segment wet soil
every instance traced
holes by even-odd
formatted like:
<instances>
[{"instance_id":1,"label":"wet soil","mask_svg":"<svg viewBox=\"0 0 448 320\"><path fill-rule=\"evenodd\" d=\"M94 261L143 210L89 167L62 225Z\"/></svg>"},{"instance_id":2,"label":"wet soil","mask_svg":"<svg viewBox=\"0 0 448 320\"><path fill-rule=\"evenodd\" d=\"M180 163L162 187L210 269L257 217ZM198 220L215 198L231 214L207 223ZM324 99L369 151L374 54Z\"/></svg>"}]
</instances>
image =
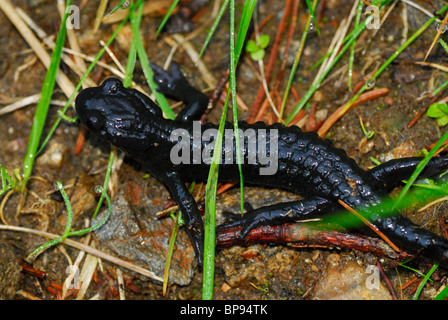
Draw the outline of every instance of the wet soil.
<instances>
[{"instance_id":1,"label":"wet soil","mask_svg":"<svg viewBox=\"0 0 448 320\"><path fill-rule=\"evenodd\" d=\"M417 277L416 273L397 265L396 261L378 258L370 254L342 248L295 247L287 245L256 244L249 246L235 246L217 251L214 299L391 299L392 295L382 280L377 284L370 267L381 264L399 299L411 299L416 282L403 289L404 284ZM445 128L438 127L435 120L424 116L411 128L407 126L416 113L428 104L429 98L423 95L447 79L438 69L420 67L412 62L422 60L435 35L435 26L429 28L402 53L376 81L375 88L389 88L388 94L356 107L336 123L326 135L342 148L364 168L374 165L372 158L382 161L420 154L439 139ZM55 181L61 181L66 187L74 208L73 230L85 228L83 220L91 218L98 199L93 187L103 184L110 146L87 134L81 153L75 154L76 141L80 132L80 124L63 121L36 162L23 209L17 212L21 196L15 192L4 205L4 219L10 224L60 234L65 230L66 214L63 204L53 196ZM114 209L109 222L91 236L97 248L152 271L161 277L174 221L169 217L157 220L155 215L170 204L168 192L158 181L145 175L131 159L124 158L114 178L117 182L113 188ZM27 299L31 296L46 299L57 299L59 287L67 277L67 266L78 257L79 250L68 246L50 248L33 261L33 267L47 274L41 279L32 273L23 271L17 276L28 254L48 240L42 237L23 232L0 231L1 254L0 267L15 275L0 283L0 297L8 299ZM46 71L39 61L31 64L15 78L18 68L31 60L35 55L4 14L0 11L0 104L4 106L19 98L39 93ZM173 259L173 265L167 296L163 296L161 283L123 268L126 299L201 299L202 274L197 267L189 240L182 227ZM361 49L354 56L353 86L388 58L403 42L403 3L399 2L377 34L366 30L355 45ZM324 56L338 26L351 10L352 1L327 1L319 23L320 37L315 30L310 33L293 85L299 96L303 95L312 83L317 69L309 70ZM35 109L35 104L0 117L0 140L4 141L0 150L0 161L10 172L22 166ZM349 99L350 91L347 87L347 71L337 72L348 64L347 54L330 73L331 79L323 84L313 97L321 113L329 115ZM117 24L103 24L96 34L92 32L97 2L74 1L74 5L82 5L81 26L76 32L83 53L94 56L100 48L99 41L108 39ZM202 59L212 75L219 81L228 65L228 20L226 16ZM117 299L117 265L102 259L84 298ZM60 21L54 1L35 0L30 1L10 0L29 14L41 28L51 35L55 34ZM150 15L143 18L141 32L150 59L162 66L171 49L170 42L163 37L154 38L162 15ZM238 78L238 93L247 106L251 107L259 88L258 65L246 57L240 63ZM448 215L447 206L443 203L418 213L414 209L403 213L419 224L439 234L444 231L440 221L446 221ZM269 18L261 31L274 39L284 10L284 1L262 1L259 10L259 21ZM245 186L245 198L256 207L298 197L284 191ZM174 56L193 85L205 90L208 86L184 49L180 48ZM223 221L222 211L237 211L239 206L239 189L234 188L218 196L218 222ZM126 66L131 30L126 25L111 48L120 62ZM420 299L432 299L446 282L446 270L438 269L422 292ZM407 5L408 37L428 19L424 14ZM302 0L292 45L298 45L307 18L306 5ZM437 44L427 61L443 64L448 54ZM91 77L99 83L110 75L109 71L96 66ZM209 18L213 4L209 4L195 19L197 27ZM222 103L218 103L208 116L209 121L218 122L222 111ZM207 34L203 32L189 42L199 52ZM138 65L133 79L148 91L141 69ZM51 106L46 133L57 116L58 107ZM366 141L360 125L360 116L367 130L376 134ZM285 115L291 111L298 100L290 94ZM411 265L425 274L431 266L417 262ZM290 63L278 91L282 94L291 67ZM65 65L61 67L75 84L78 80ZM57 86L53 99L67 99ZM277 76L282 57L279 53L273 78ZM262 120L271 122L273 115L268 111ZM422 6L433 12L426 1L416 1ZM240 118L245 120L248 110L239 110ZM267 50L265 66L270 55L271 45ZM285 45L286 37L281 42L281 53ZM102 61L113 64L106 55ZM84 241L85 237L74 237L78 241ZM433 1L435 6L441 5L441 1Z\"/></svg>"}]
</instances>

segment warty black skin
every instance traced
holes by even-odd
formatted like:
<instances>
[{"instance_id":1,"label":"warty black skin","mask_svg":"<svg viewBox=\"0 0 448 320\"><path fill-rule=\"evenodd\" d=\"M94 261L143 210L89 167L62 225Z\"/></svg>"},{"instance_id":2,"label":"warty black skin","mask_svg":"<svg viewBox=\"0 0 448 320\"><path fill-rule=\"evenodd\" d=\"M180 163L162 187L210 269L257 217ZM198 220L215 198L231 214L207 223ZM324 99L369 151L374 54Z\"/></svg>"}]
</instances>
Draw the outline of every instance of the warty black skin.
<instances>
[{"instance_id":1,"label":"warty black skin","mask_svg":"<svg viewBox=\"0 0 448 320\"><path fill-rule=\"evenodd\" d=\"M190 181L206 181L209 171L209 165L202 162L197 164L173 164L170 158L170 152L177 142L169 139L174 129L184 129L193 137L193 120L198 120L207 107L208 98L189 84L183 76L177 64L173 64L168 72L152 64L159 91L186 103L184 110L173 120L164 119L160 108L145 95L133 89L124 88L120 80L112 78L105 80L101 86L85 89L76 97L76 109L80 120L92 133L116 146L143 165L145 170L164 182L183 214L188 233L192 240L200 266L202 262L204 229L201 215L194 200L184 183ZM268 137L271 130L278 129L278 169L273 175L260 175L261 163L247 164L247 157L243 163L243 178L246 183L283 188L302 195L307 199L277 204L256 209L249 208L242 218L218 227L222 229L243 226L241 237L245 236L254 228L261 225L278 224L312 218L341 210L338 199L355 209L378 208L390 190L412 174L421 158L409 158L394 160L383 164L370 171L364 171L342 149L336 148L329 140L321 139L315 132L304 132L297 126L286 127L280 124L268 125L262 122L251 124L242 121L238 123L242 130L253 128L258 135L259 129L265 129ZM438 260L442 266L448 267L448 241L414 224L400 215L386 216L379 210L370 220L396 245L407 252L421 255L431 260ZM421 177L431 177L448 169L448 158L434 158L429 162ZM219 180L224 181L239 181L238 165L223 162L219 169ZM201 145L195 145L193 138L189 145L192 155L195 148L204 149L210 142L201 141ZM201 126L201 133L210 128L218 128L213 124L208 123ZM244 150L249 147L244 140Z\"/></svg>"}]
</instances>

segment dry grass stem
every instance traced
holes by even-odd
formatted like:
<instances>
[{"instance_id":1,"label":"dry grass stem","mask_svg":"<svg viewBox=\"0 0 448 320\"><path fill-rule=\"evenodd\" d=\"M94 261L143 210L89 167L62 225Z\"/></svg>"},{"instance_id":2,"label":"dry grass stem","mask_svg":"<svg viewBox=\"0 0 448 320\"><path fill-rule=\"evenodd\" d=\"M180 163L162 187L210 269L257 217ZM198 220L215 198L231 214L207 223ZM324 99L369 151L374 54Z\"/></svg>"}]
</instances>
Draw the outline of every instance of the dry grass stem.
<instances>
[{"instance_id":1,"label":"dry grass stem","mask_svg":"<svg viewBox=\"0 0 448 320\"><path fill-rule=\"evenodd\" d=\"M74 248L85 251L90 254L135 272L157 281L163 282L163 279L152 272L148 270L138 266L116 257L110 255L97 249L91 247L76 241L70 239L66 239L62 244L68 245ZM51 239L59 237L59 235L32 229L17 226L5 225L0 225L0 230L6 230L11 231L24 232L41 236Z\"/></svg>"},{"instance_id":2,"label":"dry grass stem","mask_svg":"<svg viewBox=\"0 0 448 320\"><path fill-rule=\"evenodd\" d=\"M2 0L0 3L0 8L19 32L31 48L32 48L39 59L44 65L47 69L49 67L51 59L50 55L47 52L40 42L33 33L30 28L26 25L17 12L11 4L9 0ZM68 77L59 70L57 75L56 80L59 86L67 97L70 97L74 91L74 87Z\"/></svg>"}]
</instances>

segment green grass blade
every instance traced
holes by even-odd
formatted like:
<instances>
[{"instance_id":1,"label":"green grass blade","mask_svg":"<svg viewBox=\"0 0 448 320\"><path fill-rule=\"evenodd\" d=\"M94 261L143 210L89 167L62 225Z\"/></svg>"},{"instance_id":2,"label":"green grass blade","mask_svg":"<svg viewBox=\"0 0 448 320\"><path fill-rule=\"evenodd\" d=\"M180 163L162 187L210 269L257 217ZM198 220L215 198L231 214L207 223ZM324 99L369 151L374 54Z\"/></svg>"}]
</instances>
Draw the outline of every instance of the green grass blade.
<instances>
[{"instance_id":1,"label":"green grass blade","mask_svg":"<svg viewBox=\"0 0 448 320\"><path fill-rule=\"evenodd\" d=\"M238 119L238 115L236 91L236 66L239 60L240 55L244 45L247 32L250 25L254 9L256 4L256 0L245 1L245 3L238 31L238 35L235 43L234 31L235 23L235 6L234 1L231 2L230 7L230 84L232 99L233 122L234 130L236 153L240 177L240 198L241 196L240 206L241 214L244 210L244 201L242 165L240 143Z\"/></svg>"},{"instance_id":2,"label":"green grass blade","mask_svg":"<svg viewBox=\"0 0 448 320\"><path fill-rule=\"evenodd\" d=\"M448 285L446 285L444 289L433 299L435 300L444 300L448 298Z\"/></svg>"},{"instance_id":3,"label":"green grass blade","mask_svg":"<svg viewBox=\"0 0 448 320\"><path fill-rule=\"evenodd\" d=\"M112 12L110 12L105 16L109 16L111 15L118 10L120 10L124 8L123 5L125 4L126 0L123 0L110 11Z\"/></svg>"},{"instance_id":4,"label":"green grass blade","mask_svg":"<svg viewBox=\"0 0 448 320\"><path fill-rule=\"evenodd\" d=\"M141 21L141 12L139 9L139 13L136 20L131 16L131 24L133 32L133 36L135 36L136 40L136 48L139 60L144 74L148 84L155 97L158 104L166 116L170 119L174 119L175 115L170 106L164 95L157 91L157 85L153 79L154 74L150 66L149 60L144 47L139 30L139 26L138 22ZM144 5L141 2L140 5Z\"/></svg>"},{"instance_id":5,"label":"green grass blade","mask_svg":"<svg viewBox=\"0 0 448 320\"><path fill-rule=\"evenodd\" d=\"M127 88L131 86L132 82L133 74L133 72L135 68L137 57L137 52L136 48L137 44L137 37L133 34L131 43L129 48L129 52L126 66L125 75L123 82L123 86ZM140 26L142 14L140 11L143 10L143 6L141 4L138 8L139 12L137 14L137 18L135 18L135 7L130 8L129 12L129 16L133 19L137 19L136 23Z\"/></svg>"},{"instance_id":6,"label":"green grass blade","mask_svg":"<svg viewBox=\"0 0 448 320\"><path fill-rule=\"evenodd\" d=\"M286 106L286 104L292 84L299 64L302 54L307 37L312 17L313 16L309 15L306 24L306 28L302 36L300 47L297 53L293 66L291 70L290 75L287 86L284 93L281 106L279 118L279 122L282 122L283 117ZM315 8L317 4L317 0L314 0L313 4L313 8ZM323 58L320 60L322 61L325 59Z\"/></svg>"},{"instance_id":7,"label":"green grass blade","mask_svg":"<svg viewBox=\"0 0 448 320\"><path fill-rule=\"evenodd\" d=\"M58 72L67 29L66 22L70 12L66 10L60 26L54 49L51 58L50 64L45 77L41 92L41 98L37 105L29 139L28 147L23 164L23 173L22 192L26 187L27 182L32 172L34 161L36 156L47 115L51 99L55 85L57 72ZM66 8L71 5L71 0L67 0Z\"/></svg>"},{"instance_id":8,"label":"green grass blade","mask_svg":"<svg viewBox=\"0 0 448 320\"><path fill-rule=\"evenodd\" d=\"M162 30L168 20L171 15L172 12L179 2L179 0L174 0L171 5L163 19L156 33L156 37L158 37L158 36Z\"/></svg>"},{"instance_id":9,"label":"green grass blade","mask_svg":"<svg viewBox=\"0 0 448 320\"><path fill-rule=\"evenodd\" d=\"M345 37L343 43L345 44L333 61L325 70L320 77L313 82L309 89L305 94L285 121L285 124L288 125L305 105L319 87L323 80L328 74L334 66L341 58L352 44L359 36L366 27L372 20L374 16L368 16L361 24ZM379 7L380 9L392 0L383 0Z\"/></svg>"},{"instance_id":10,"label":"green grass blade","mask_svg":"<svg viewBox=\"0 0 448 320\"><path fill-rule=\"evenodd\" d=\"M413 300L417 300L424 286L427 282L430 277L438 267L438 263L435 263L430 270L425 276L420 283L413 297Z\"/></svg>"},{"instance_id":11,"label":"green grass blade","mask_svg":"<svg viewBox=\"0 0 448 320\"><path fill-rule=\"evenodd\" d=\"M108 204L108 209L105 217L100 221L96 224L91 227L80 230L68 232L68 236L80 236L84 235L89 232L91 232L99 228L106 223L110 216L111 210L111 206L112 206L110 197L108 195L105 190L102 186L98 186L95 188L95 192L100 193L101 193L101 199L106 199L106 200ZM101 206L100 202L97 207L97 211Z\"/></svg>"},{"instance_id":12,"label":"green grass blade","mask_svg":"<svg viewBox=\"0 0 448 320\"><path fill-rule=\"evenodd\" d=\"M316 22L314 11L316 7L316 5L311 6L310 0L306 0L306 3L308 8L310 12L310 16L311 16L318 35L319 37L320 35L320 31L318 27L317 20ZM309 27L309 22L307 28L308 29ZM317 4L316 0L315 3L316 4Z\"/></svg>"},{"instance_id":13,"label":"green grass blade","mask_svg":"<svg viewBox=\"0 0 448 320\"><path fill-rule=\"evenodd\" d=\"M448 140L448 130L443 136L418 165L413 173L401 191L399 195L396 199L392 208L392 210L396 209L400 204L402 202L408 191L425 167L430 160L443 144L444 142Z\"/></svg>"},{"instance_id":14,"label":"green grass blade","mask_svg":"<svg viewBox=\"0 0 448 320\"><path fill-rule=\"evenodd\" d=\"M178 232L180 225L179 221L180 221L181 212L179 211L175 219L174 224L174 225L170 239L169 246L168 254L167 254L164 272L163 279L162 294L165 296L169 278L169 274L171 263L172 258L174 251L175 243L177 238Z\"/></svg>"},{"instance_id":15,"label":"green grass blade","mask_svg":"<svg viewBox=\"0 0 448 320\"><path fill-rule=\"evenodd\" d=\"M36 249L29 255L27 259L34 259L35 257L46 249L50 247L63 242L68 236L71 228L73 216L73 212L72 209L69 199L62 186L61 182L57 181L56 183L57 187L61 194L67 209L67 218L66 227L62 236L56 238L40 246Z\"/></svg>"},{"instance_id":16,"label":"green grass blade","mask_svg":"<svg viewBox=\"0 0 448 320\"><path fill-rule=\"evenodd\" d=\"M211 28L206 38L199 54L199 58L201 58L206 49L220 22L225 11L226 11L229 1L230 0L225 0L221 6L217 16L213 23Z\"/></svg>"},{"instance_id":17,"label":"green grass blade","mask_svg":"<svg viewBox=\"0 0 448 320\"><path fill-rule=\"evenodd\" d=\"M41 152L50 139L54 133L60 122L63 116L68 109L72 104L77 94L81 88L82 84L91 72L97 63L99 61L106 51L105 47L110 47L111 44L115 39L118 34L122 28L127 22L129 17L126 17L118 26L105 44L107 45L102 47L89 66L88 66L86 71L77 84L73 93L69 98L66 103L64 107L60 111L60 116L56 120L49 132L43 141L37 153L38 154ZM139 1L142 2L142 0Z\"/></svg>"},{"instance_id":18,"label":"green grass blade","mask_svg":"<svg viewBox=\"0 0 448 320\"><path fill-rule=\"evenodd\" d=\"M352 78L353 72L354 58L356 43L356 41L354 41L351 46L350 51L349 62L348 71L347 86L349 91L352 91ZM358 0L358 3L357 14L355 18L354 28L356 28L359 26L360 20L362 13L363 4L362 0Z\"/></svg>"},{"instance_id":19,"label":"green grass blade","mask_svg":"<svg viewBox=\"0 0 448 320\"><path fill-rule=\"evenodd\" d=\"M222 114L214 149L213 155L206 187L205 198L205 206L204 227L205 231L204 242L204 255L203 276L202 299L205 300L211 300L213 296L214 276L215 237L215 221L216 201L216 197L219 169L219 163L221 159L221 153L224 128L227 112L229 96L229 91L228 91Z\"/></svg>"},{"instance_id":20,"label":"green grass blade","mask_svg":"<svg viewBox=\"0 0 448 320\"><path fill-rule=\"evenodd\" d=\"M439 40L438 40L441 45L445 50L448 54L448 44L440 38Z\"/></svg>"},{"instance_id":21,"label":"green grass blade","mask_svg":"<svg viewBox=\"0 0 448 320\"><path fill-rule=\"evenodd\" d=\"M202 298L205 300L211 300L213 296L214 266L215 246L215 223L216 197L219 169L219 164L221 160L222 148L222 142L230 92L231 91L236 95L236 82L235 77L232 81L232 72L234 77L234 71L238 62L244 43L246 33L249 26L251 17L257 1L246 1L244 6L237 39L235 45L233 45L234 31L231 31L230 42L231 67L230 68L231 76L230 78L234 86L232 90L228 90L218 131L218 136L215 143L212 161L210 168L206 189L205 204L205 224L204 256L203 279L203 285ZM234 30L234 19L231 14L234 13L234 1L230 1L231 30ZM235 131L235 139L237 144L237 139L238 131L236 126ZM233 102L236 103L236 98L232 98ZM237 154L240 149L238 144L237 149ZM234 109L236 110L236 105L234 103Z\"/></svg>"}]
</instances>

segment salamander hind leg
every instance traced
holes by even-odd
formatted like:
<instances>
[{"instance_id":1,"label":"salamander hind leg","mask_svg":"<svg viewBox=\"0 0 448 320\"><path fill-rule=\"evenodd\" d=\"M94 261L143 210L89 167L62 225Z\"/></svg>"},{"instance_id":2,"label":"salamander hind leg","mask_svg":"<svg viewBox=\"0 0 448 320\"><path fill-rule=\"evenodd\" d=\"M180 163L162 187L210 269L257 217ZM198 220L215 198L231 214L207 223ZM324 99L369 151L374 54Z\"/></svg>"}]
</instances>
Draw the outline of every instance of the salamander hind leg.
<instances>
[{"instance_id":1,"label":"salamander hind leg","mask_svg":"<svg viewBox=\"0 0 448 320\"><path fill-rule=\"evenodd\" d=\"M249 210L243 215L232 213L226 213L231 215L232 221L223 224L217 227L217 230L233 229L234 228L242 227L240 238L244 238L255 228L266 225L275 225L308 219L317 218L333 212L339 207L334 202L320 197L314 197L309 199L286 202L250 210ZM246 210L250 209L245 204Z\"/></svg>"},{"instance_id":2,"label":"salamander hind leg","mask_svg":"<svg viewBox=\"0 0 448 320\"><path fill-rule=\"evenodd\" d=\"M388 191L390 191L401 184L403 180L409 179L412 174L423 159L422 157L408 157L410 158L394 159L381 164L375 167L369 171L375 178L383 184ZM419 176L421 178L432 178L437 179L439 174L443 173L444 171L448 170L448 157L435 157L429 161Z\"/></svg>"}]
</instances>

